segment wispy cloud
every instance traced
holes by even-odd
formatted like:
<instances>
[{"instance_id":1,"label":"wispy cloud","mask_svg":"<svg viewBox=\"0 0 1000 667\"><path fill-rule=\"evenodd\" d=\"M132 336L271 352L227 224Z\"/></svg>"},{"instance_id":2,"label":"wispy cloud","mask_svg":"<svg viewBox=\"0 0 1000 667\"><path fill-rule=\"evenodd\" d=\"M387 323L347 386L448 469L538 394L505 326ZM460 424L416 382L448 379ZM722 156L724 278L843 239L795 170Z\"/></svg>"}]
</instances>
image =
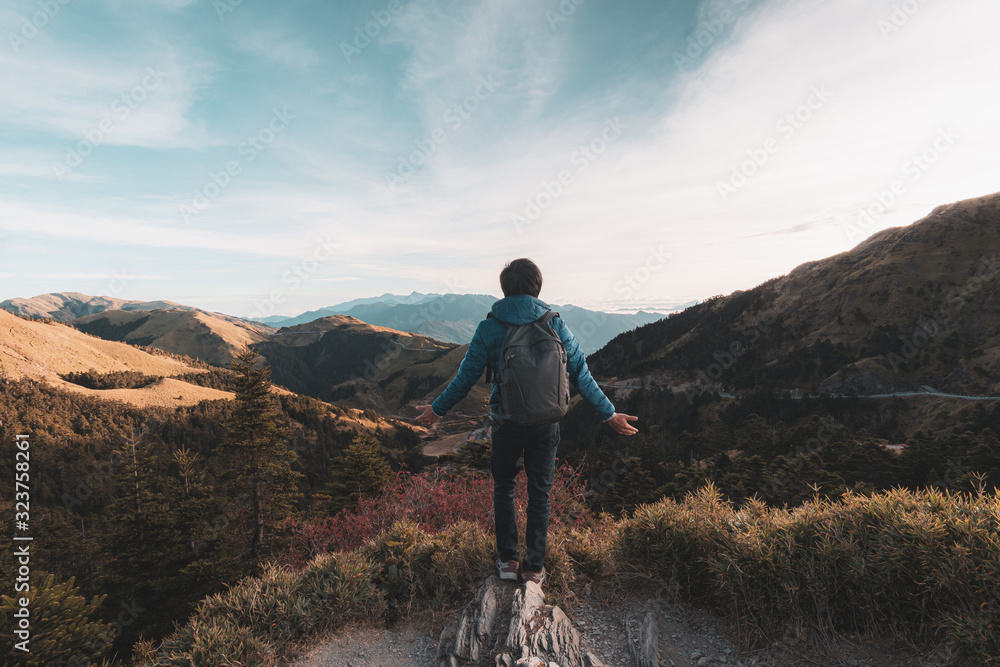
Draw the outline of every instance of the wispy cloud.
<instances>
[{"instance_id":1,"label":"wispy cloud","mask_svg":"<svg viewBox=\"0 0 1000 667\"><path fill-rule=\"evenodd\" d=\"M29 58L0 50L0 67L5 73L0 87L5 103L0 109L0 125L28 130L47 132L68 141L84 141L87 132L101 135L103 144L153 147L202 146L209 140L196 120L189 116L198 91L210 85L216 68L211 59L198 54L182 54L171 47L154 45L143 53L124 61L103 57L82 57L67 50L47 49Z\"/></svg>"},{"instance_id":2,"label":"wispy cloud","mask_svg":"<svg viewBox=\"0 0 1000 667\"><path fill-rule=\"evenodd\" d=\"M292 68L305 68L318 64L321 60L319 53L307 47L285 34L283 30L276 28L256 29L241 32L237 37L236 44L239 49Z\"/></svg>"},{"instance_id":3,"label":"wispy cloud","mask_svg":"<svg viewBox=\"0 0 1000 667\"><path fill-rule=\"evenodd\" d=\"M878 22L892 15L894 0L713 0L672 3L585 3L555 25L548 16L560 3L525 0L411 0L350 63L338 46L371 18L368 8L314 1L281 8L245 2L222 24L196 3L149 0L159 11L132 12L131 5L115 5L130 29L103 33L106 15L80 3L31 43L31 58L1 50L0 111L1 227L38 242L72 238L80 248L60 271L100 275L119 256L163 253L186 279L222 304L249 303L310 252L319 235L337 240L337 255L294 298L305 307L383 291L443 291L456 280L468 291L495 291L496 273L511 256L532 256L546 271L546 296L556 302L621 300L614 287L662 247L671 257L633 297L650 302L730 292L852 246L844 226L896 179L906 179L907 189L865 233L912 221L937 204L997 190L1000 132L993 118L1000 94L993 43L1000 5L990 0L927 3L888 36ZM43 172L110 114L115 124L87 164L59 183ZM914 181L904 171L908 160L929 150L941 128L951 128L960 138ZM162 84L123 119L114 117L110 106L141 85L149 67L163 70ZM674 61L703 27L729 7L739 11L683 68ZM180 219L177 205L219 180L227 183L190 225ZM268 136L267 122L274 105L286 105L297 116L281 135ZM519 232L511 220L532 205L539 211ZM270 140L250 161L246 141ZM610 142L601 135L611 120L623 126ZM94 29L69 31L70 18ZM723 197L719 184L741 182ZM235 159L239 174L222 175Z\"/></svg>"}]
</instances>

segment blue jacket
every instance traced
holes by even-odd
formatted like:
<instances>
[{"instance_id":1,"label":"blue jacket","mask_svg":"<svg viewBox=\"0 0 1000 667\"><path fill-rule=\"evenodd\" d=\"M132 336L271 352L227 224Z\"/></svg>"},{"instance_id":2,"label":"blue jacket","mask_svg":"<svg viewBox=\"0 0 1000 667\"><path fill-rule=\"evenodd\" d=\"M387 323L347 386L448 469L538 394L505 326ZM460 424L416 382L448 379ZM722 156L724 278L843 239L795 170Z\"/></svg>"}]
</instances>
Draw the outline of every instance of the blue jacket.
<instances>
[{"instance_id":1,"label":"blue jacket","mask_svg":"<svg viewBox=\"0 0 1000 667\"><path fill-rule=\"evenodd\" d=\"M494 317L483 320L478 326L465 356L455 377L446 389L432 404L433 413L442 417L460 401L464 398L482 375L488 363L494 370L498 366L506 328L500 321L515 325L527 324L540 318L550 307L540 300L529 295L516 295L496 301L491 310ZM567 367L570 380L605 422L614 415L615 408L594 380L586 364L585 356L575 338L561 318L553 318L550 324L563 342L567 355ZM496 421L503 421L500 405L499 387L495 375L489 403L492 418Z\"/></svg>"}]
</instances>

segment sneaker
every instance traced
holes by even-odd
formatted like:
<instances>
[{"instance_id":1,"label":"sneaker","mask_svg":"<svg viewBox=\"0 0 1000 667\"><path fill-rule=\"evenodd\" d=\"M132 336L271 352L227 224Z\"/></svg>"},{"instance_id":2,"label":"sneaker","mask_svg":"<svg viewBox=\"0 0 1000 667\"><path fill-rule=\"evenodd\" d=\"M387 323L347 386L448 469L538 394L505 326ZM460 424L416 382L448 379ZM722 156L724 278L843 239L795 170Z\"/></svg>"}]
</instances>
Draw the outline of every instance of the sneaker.
<instances>
[{"instance_id":1,"label":"sneaker","mask_svg":"<svg viewBox=\"0 0 1000 667\"><path fill-rule=\"evenodd\" d=\"M518 577L519 560L502 561L498 558L496 565L499 577L502 580L516 581Z\"/></svg>"},{"instance_id":2,"label":"sneaker","mask_svg":"<svg viewBox=\"0 0 1000 667\"><path fill-rule=\"evenodd\" d=\"M525 584L529 582L533 582L540 586L541 586L546 577L545 568L543 567L541 571L537 572L526 571L522 572L522 578Z\"/></svg>"}]
</instances>

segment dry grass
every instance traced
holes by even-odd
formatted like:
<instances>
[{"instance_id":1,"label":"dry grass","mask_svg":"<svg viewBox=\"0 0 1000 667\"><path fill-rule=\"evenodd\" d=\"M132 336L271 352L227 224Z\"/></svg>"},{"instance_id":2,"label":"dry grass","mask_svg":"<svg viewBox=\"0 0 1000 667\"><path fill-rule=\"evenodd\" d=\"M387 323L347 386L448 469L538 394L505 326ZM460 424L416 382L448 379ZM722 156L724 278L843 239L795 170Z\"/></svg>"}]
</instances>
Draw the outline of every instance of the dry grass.
<instances>
[{"instance_id":1,"label":"dry grass","mask_svg":"<svg viewBox=\"0 0 1000 667\"><path fill-rule=\"evenodd\" d=\"M164 355L155 355L127 344L99 339L57 322L26 320L0 309L0 374L12 379L33 378L64 390L108 400L120 401L140 407L169 407L190 406L204 400L231 399L232 393L194 385L174 378L182 374L206 372L179 359ZM136 389L119 389L97 390L89 389L64 381L60 375L86 371L104 372L131 371L164 378L149 386Z\"/></svg>"},{"instance_id":2,"label":"dry grass","mask_svg":"<svg viewBox=\"0 0 1000 667\"><path fill-rule=\"evenodd\" d=\"M149 375L168 377L201 371L178 360L164 356L155 356L128 345L92 337L64 324L23 319L0 309L0 370L14 380L25 377L46 379L68 373L92 370L102 373L114 371L136 371Z\"/></svg>"},{"instance_id":3,"label":"dry grass","mask_svg":"<svg viewBox=\"0 0 1000 667\"><path fill-rule=\"evenodd\" d=\"M746 644L763 646L790 628L805 628L821 637L847 632L887 638L925 648L938 647L985 663L1000 655L1000 635L993 630L1000 616L1000 500L995 496L950 495L933 490L916 492L897 490L871 496L849 495L834 502L814 501L792 510L773 509L753 502L739 511L723 501L711 486L680 502L666 500L640 508L619 526L617 558L651 572L692 599L704 602L729 618Z\"/></svg>"},{"instance_id":4,"label":"dry grass","mask_svg":"<svg viewBox=\"0 0 1000 667\"><path fill-rule=\"evenodd\" d=\"M230 316L194 310L175 310L107 311L77 319L73 323L87 324L97 321L104 321L115 326L121 326L144 319L143 323L125 337L126 342L141 341L171 353L199 359L218 365L228 365L234 355L246 345L252 345L268 339L267 330L263 325L255 325Z\"/></svg>"}]
</instances>

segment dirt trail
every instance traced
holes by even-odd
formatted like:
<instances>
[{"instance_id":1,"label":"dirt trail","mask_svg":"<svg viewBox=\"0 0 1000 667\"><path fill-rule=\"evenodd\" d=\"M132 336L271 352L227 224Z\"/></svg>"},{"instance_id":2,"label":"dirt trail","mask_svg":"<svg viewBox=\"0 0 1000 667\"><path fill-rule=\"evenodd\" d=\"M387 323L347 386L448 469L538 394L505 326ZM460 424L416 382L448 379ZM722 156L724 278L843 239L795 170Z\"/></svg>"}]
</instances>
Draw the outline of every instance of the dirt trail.
<instances>
[{"instance_id":1,"label":"dirt trail","mask_svg":"<svg viewBox=\"0 0 1000 667\"><path fill-rule=\"evenodd\" d=\"M660 594L647 591L614 598L614 603L601 603L586 592L572 605L563 607L583 637L583 644L609 667L631 667L634 663L629 651L627 626L635 637L641 623L648 613L654 613L657 623L661 666L721 667L725 665L749 667L782 666L877 667L930 667L944 663L918 657L906 651L895 651L884 643L844 637L820 650L809 646L802 640L779 641L764 651L743 651L726 633L726 624L713 615L685 604L670 603ZM295 667L433 667L439 636L448 618L413 618L392 628L370 627L347 627L325 638L291 665Z\"/></svg>"}]
</instances>

